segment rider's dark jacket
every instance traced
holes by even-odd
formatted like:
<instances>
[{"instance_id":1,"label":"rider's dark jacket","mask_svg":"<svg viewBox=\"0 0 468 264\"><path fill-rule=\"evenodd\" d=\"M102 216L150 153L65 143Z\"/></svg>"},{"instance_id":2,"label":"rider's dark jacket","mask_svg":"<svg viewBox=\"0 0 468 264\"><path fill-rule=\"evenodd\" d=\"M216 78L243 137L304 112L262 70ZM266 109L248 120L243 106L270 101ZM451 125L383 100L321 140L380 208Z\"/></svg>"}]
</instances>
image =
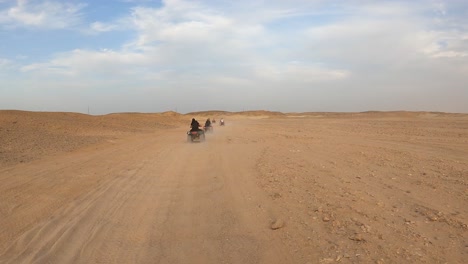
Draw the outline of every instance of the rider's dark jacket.
<instances>
[{"instance_id":1,"label":"rider's dark jacket","mask_svg":"<svg viewBox=\"0 0 468 264\"><path fill-rule=\"evenodd\" d=\"M200 126L198 122L199 121L197 121L194 119L192 119L191 126L191 131L198 131Z\"/></svg>"}]
</instances>

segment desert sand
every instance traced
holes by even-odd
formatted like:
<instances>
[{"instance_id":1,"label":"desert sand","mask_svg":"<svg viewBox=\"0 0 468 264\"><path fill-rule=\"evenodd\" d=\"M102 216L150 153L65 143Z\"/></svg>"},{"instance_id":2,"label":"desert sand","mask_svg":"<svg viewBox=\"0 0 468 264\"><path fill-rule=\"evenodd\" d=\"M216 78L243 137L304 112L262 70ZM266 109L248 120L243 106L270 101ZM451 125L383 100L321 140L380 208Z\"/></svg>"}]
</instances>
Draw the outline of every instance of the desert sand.
<instances>
[{"instance_id":1,"label":"desert sand","mask_svg":"<svg viewBox=\"0 0 468 264\"><path fill-rule=\"evenodd\" d=\"M14 111L0 111L0 263L467 263L468 256L468 115L420 112L310 113L285 114L260 111L236 113L204 112L182 115L171 112L156 114L125 113L97 116L79 114ZM192 116L202 122L208 117L226 119L226 127L215 125L213 133L207 135L204 143L187 143L186 134Z\"/></svg>"}]
</instances>

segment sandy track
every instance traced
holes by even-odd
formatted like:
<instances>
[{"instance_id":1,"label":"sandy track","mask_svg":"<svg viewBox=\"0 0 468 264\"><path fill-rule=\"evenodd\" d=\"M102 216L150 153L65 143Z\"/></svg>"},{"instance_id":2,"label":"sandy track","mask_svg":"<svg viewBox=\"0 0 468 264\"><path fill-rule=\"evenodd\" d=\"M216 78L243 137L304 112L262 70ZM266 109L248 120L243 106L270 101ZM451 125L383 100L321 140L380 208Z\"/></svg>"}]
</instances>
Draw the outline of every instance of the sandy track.
<instances>
[{"instance_id":1,"label":"sandy track","mask_svg":"<svg viewBox=\"0 0 468 264\"><path fill-rule=\"evenodd\" d=\"M468 256L468 121L465 116L378 116L258 119L241 118L229 121L226 127L216 127L205 143L191 144L185 142L184 129L173 129L111 141L69 153L8 167L0 170L0 263L464 263ZM285 224L275 231L270 228L274 219Z\"/></svg>"},{"instance_id":2,"label":"sandy track","mask_svg":"<svg viewBox=\"0 0 468 264\"><path fill-rule=\"evenodd\" d=\"M114 144L93 148L59 157L21 165L1 171L2 181L0 193L2 217L0 221L0 263L289 263L293 261L280 241L269 227L273 210L269 208L269 201L262 196L253 179L255 150L230 147L225 142L226 134L221 131L210 136L206 143L192 144L185 142L184 131L180 129L169 131L157 136L145 136Z\"/></svg>"}]
</instances>

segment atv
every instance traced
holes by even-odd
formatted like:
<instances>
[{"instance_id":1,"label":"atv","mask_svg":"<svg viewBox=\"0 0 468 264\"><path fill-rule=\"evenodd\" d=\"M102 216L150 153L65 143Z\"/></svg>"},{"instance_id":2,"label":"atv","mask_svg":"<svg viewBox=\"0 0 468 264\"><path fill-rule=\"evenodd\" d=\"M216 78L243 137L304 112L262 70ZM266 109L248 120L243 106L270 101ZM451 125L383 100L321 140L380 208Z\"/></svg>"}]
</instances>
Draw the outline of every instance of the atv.
<instances>
[{"instance_id":1,"label":"atv","mask_svg":"<svg viewBox=\"0 0 468 264\"><path fill-rule=\"evenodd\" d=\"M205 141L205 134L203 130L199 130L197 131L188 131L187 134L187 141L190 142L201 142Z\"/></svg>"}]
</instances>

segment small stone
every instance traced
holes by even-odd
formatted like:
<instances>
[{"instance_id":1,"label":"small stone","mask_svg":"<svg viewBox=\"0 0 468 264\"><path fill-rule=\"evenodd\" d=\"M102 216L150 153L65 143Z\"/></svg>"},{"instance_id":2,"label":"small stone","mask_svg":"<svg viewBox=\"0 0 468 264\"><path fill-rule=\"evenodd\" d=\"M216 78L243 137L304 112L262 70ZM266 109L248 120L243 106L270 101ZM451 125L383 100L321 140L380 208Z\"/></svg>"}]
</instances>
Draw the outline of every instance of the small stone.
<instances>
[{"instance_id":1,"label":"small stone","mask_svg":"<svg viewBox=\"0 0 468 264\"><path fill-rule=\"evenodd\" d=\"M330 220L330 218L326 216L325 216L321 219L325 222L329 222Z\"/></svg>"},{"instance_id":2,"label":"small stone","mask_svg":"<svg viewBox=\"0 0 468 264\"><path fill-rule=\"evenodd\" d=\"M361 225L360 227L363 232L368 233L370 232L371 228L370 226L366 225Z\"/></svg>"},{"instance_id":3,"label":"small stone","mask_svg":"<svg viewBox=\"0 0 468 264\"><path fill-rule=\"evenodd\" d=\"M285 223L282 219L277 219L273 221L270 227L272 230L276 230L284 227Z\"/></svg>"},{"instance_id":4,"label":"small stone","mask_svg":"<svg viewBox=\"0 0 468 264\"><path fill-rule=\"evenodd\" d=\"M272 196L274 199L277 199L282 197L280 193L275 192Z\"/></svg>"},{"instance_id":5,"label":"small stone","mask_svg":"<svg viewBox=\"0 0 468 264\"><path fill-rule=\"evenodd\" d=\"M362 236L362 235L358 233L359 234L355 234L355 235L350 237L349 239L351 239L351 240L360 242L361 241L365 241L365 240Z\"/></svg>"}]
</instances>

